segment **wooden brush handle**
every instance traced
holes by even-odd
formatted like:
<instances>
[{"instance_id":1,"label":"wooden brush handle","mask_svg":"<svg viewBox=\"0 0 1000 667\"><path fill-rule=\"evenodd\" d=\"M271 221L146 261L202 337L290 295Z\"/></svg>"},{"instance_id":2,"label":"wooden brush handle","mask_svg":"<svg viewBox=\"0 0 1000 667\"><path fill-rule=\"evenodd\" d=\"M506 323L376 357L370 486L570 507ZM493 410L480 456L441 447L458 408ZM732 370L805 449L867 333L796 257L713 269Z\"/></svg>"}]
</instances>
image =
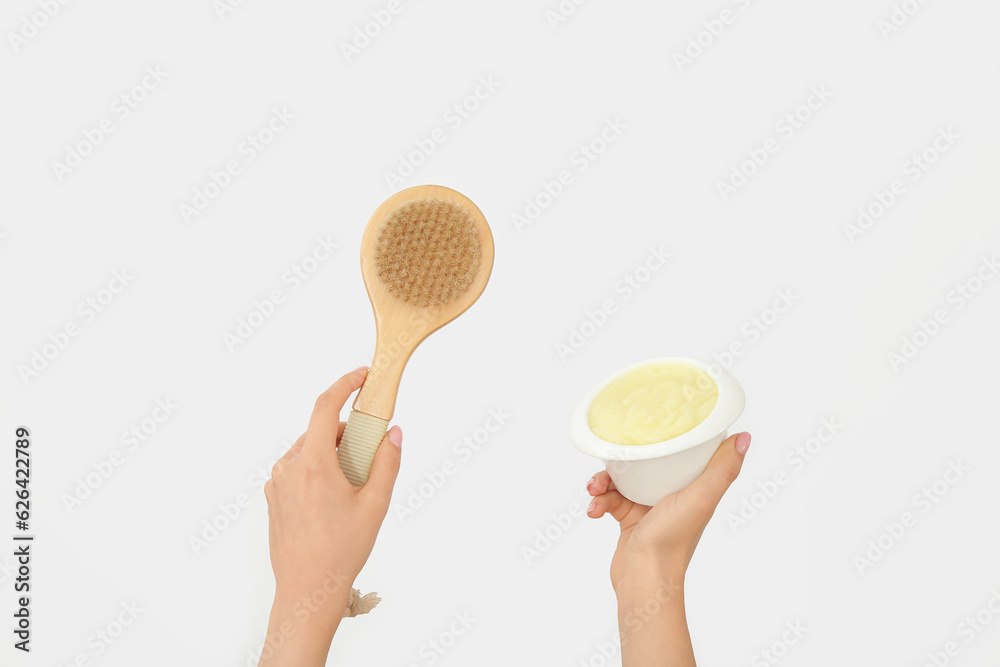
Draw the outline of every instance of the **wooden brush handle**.
<instances>
[{"instance_id":1,"label":"wooden brush handle","mask_svg":"<svg viewBox=\"0 0 1000 667\"><path fill-rule=\"evenodd\" d=\"M408 322L397 317L380 319L377 329L377 339L374 357L364 382L353 404L355 410L386 420L392 418L402 374L408 360L419 343L426 335L420 335L418 340Z\"/></svg>"},{"instance_id":2,"label":"wooden brush handle","mask_svg":"<svg viewBox=\"0 0 1000 667\"><path fill-rule=\"evenodd\" d=\"M364 382L356 398L343 435L338 447L338 455L342 469L349 481L356 486L363 485L367 480L376 451L385 434L393 412L403 369L416 344L412 343L404 350L398 345L393 346L389 355L385 349L383 336L379 334L375 357Z\"/></svg>"},{"instance_id":3,"label":"wooden brush handle","mask_svg":"<svg viewBox=\"0 0 1000 667\"><path fill-rule=\"evenodd\" d=\"M364 382L356 398L338 449L338 454L342 469L350 482L356 486L363 485L367 480L372 462L392 416L403 370L408 360L419 341L405 340L405 330L401 332L397 327L388 332L379 329L375 356Z\"/></svg>"}]
</instances>

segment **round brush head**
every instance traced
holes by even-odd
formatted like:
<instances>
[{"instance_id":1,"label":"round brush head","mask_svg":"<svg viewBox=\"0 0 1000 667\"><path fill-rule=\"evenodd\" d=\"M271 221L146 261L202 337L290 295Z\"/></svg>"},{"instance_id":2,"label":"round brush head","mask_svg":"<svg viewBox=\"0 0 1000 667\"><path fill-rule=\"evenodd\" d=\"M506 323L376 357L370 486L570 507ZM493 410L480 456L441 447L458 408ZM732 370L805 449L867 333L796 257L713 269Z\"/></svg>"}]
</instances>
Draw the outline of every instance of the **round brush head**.
<instances>
[{"instance_id":1,"label":"round brush head","mask_svg":"<svg viewBox=\"0 0 1000 667\"><path fill-rule=\"evenodd\" d=\"M440 200L427 199L407 202L391 212L376 236L374 262L378 277L389 292L406 303L420 307L446 304L467 290L475 277L480 263L480 242L476 227L468 211L456 204Z\"/></svg>"}]
</instances>

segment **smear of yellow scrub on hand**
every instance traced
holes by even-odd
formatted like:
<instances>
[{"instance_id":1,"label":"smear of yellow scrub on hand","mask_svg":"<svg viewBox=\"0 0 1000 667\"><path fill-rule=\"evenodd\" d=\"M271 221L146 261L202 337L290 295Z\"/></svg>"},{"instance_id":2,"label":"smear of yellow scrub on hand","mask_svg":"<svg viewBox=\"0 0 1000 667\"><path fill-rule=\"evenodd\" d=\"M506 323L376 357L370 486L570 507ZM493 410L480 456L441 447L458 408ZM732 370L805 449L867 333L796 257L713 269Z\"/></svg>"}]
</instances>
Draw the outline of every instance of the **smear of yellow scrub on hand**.
<instances>
[{"instance_id":1,"label":"smear of yellow scrub on hand","mask_svg":"<svg viewBox=\"0 0 1000 667\"><path fill-rule=\"evenodd\" d=\"M673 362L654 362L635 369L605 386L591 404L588 417L591 430L603 440L621 445L640 445L656 443L676 437L694 428L710 414L717 402L718 388L714 380L702 369L688 364Z\"/></svg>"}]
</instances>

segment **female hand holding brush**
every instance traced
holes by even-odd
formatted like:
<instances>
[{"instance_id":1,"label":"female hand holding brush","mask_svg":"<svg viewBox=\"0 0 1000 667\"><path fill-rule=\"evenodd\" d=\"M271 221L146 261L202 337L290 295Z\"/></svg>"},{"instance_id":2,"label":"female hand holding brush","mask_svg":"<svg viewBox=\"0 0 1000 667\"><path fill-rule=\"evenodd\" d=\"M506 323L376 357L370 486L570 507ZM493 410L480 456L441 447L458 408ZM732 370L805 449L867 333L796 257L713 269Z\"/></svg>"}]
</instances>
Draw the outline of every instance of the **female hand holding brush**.
<instances>
[{"instance_id":1,"label":"female hand holding brush","mask_svg":"<svg viewBox=\"0 0 1000 667\"><path fill-rule=\"evenodd\" d=\"M270 553L276 580L276 593L260 667L323 665L345 608L353 615L367 610L356 605L375 606L369 595L359 599L350 586L369 556L388 507L399 467L401 434L398 425L385 432L393 413L399 384L407 360L421 341L468 309L484 290L493 266L493 240L487 222L475 204L455 190L431 185L411 187L390 197L373 213L362 237L361 267L376 323L375 361L370 375L364 366L343 377L318 399L307 431L278 463L265 487L269 511ZM338 417L349 396L361 387L346 425Z\"/></svg>"},{"instance_id":2,"label":"female hand holding brush","mask_svg":"<svg viewBox=\"0 0 1000 667\"><path fill-rule=\"evenodd\" d=\"M263 488L268 502L270 552L277 587L259 667L324 665L335 632L351 600L352 584L370 555L380 527L387 512L400 463L402 432L397 425L389 430L378 447L366 485L357 487L346 479L338 460L337 448L346 424L339 421L340 412L350 395L362 386L368 369L364 366L343 376L317 399L307 430L275 465L270 479Z\"/></svg>"}]
</instances>

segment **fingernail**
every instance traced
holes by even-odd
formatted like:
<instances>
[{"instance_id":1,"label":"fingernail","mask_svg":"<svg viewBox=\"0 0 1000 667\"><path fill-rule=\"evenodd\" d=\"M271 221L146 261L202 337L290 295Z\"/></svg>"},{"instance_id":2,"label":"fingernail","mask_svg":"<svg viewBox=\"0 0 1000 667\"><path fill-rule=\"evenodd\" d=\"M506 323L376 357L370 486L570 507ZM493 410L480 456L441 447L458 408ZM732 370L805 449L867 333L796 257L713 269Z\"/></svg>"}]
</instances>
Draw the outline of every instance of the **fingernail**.
<instances>
[{"instance_id":1,"label":"fingernail","mask_svg":"<svg viewBox=\"0 0 1000 667\"><path fill-rule=\"evenodd\" d=\"M367 365L363 365L353 370L351 373L369 369Z\"/></svg>"},{"instance_id":2,"label":"fingernail","mask_svg":"<svg viewBox=\"0 0 1000 667\"><path fill-rule=\"evenodd\" d=\"M398 448L401 447L402 437L402 432L400 426L393 426L389 432L389 438L390 442Z\"/></svg>"},{"instance_id":3,"label":"fingernail","mask_svg":"<svg viewBox=\"0 0 1000 667\"><path fill-rule=\"evenodd\" d=\"M745 455L750 445L751 439L751 435L747 432L742 432L737 437L735 443L735 449L741 456Z\"/></svg>"},{"instance_id":4,"label":"fingernail","mask_svg":"<svg viewBox=\"0 0 1000 667\"><path fill-rule=\"evenodd\" d=\"M586 513L588 514L595 510L595 509L597 505L597 501L595 500L591 502L587 508Z\"/></svg>"}]
</instances>

